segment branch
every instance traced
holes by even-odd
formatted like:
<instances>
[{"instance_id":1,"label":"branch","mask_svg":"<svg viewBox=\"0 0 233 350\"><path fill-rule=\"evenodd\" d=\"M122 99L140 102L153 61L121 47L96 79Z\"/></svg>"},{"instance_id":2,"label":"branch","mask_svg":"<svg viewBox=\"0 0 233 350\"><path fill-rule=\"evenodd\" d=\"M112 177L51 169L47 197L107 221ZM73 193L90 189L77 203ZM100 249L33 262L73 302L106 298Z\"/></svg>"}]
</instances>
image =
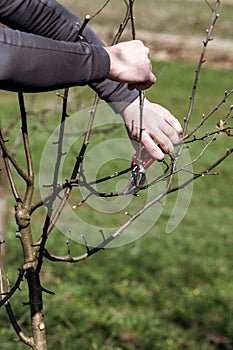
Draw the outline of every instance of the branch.
<instances>
[{"instance_id":1,"label":"branch","mask_svg":"<svg viewBox=\"0 0 233 350\"><path fill-rule=\"evenodd\" d=\"M27 182L28 181L28 177L27 175L16 161L15 159L9 150L6 146L1 130L0 128L0 145L2 149L3 153L3 156L8 158L11 163L17 172L21 177L23 179Z\"/></svg>"},{"instance_id":2,"label":"branch","mask_svg":"<svg viewBox=\"0 0 233 350\"><path fill-rule=\"evenodd\" d=\"M9 181L11 187L12 193L16 201L17 202L21 201L21 200L18 193L13 176L11 170L8 158L5 152L2 149L2 155L6 171L7 177ZM0 132L1 134L1 130Z\"/></svg>"},{"instance_id":3,"label":"branch","mask_svg":"<svg viewBox=\"0 0 233 350\"><path fill-rule=\"evenodd\" d=\"M188 180L184 183L178 186L171 189L169 193L172 193L183 188L184 188L190 183L197 179L206 175L210 173L210 171L217 167L220 164L229 156L233 153L233 148L228 150L227 151L222 157L221 157L208 167L208 168L197 174L194 174L193 177Z\"/></svg>"},{"instance_id":4,"label":"branch","mask_svg":"<svg viewBox=\"0 0 233 350\"><path fill-rule=\"evenodd\" d=\"M90 254L86 253L82 255L77 257L73 257L68 254L64 256L59 256L52 254L51 255L47 249L45 249L44 252L44 257L51 261L56 262L63 262L76 263L85 260L89 255Z\"/></svg>"},{"instance_id":5,"label":"branch","mask_svg":"<svg viewBox=\"0 0 233 350\"><path fill-rule=\"evenodd\" d=\"M26 180L27 186L25 194L23 201L23 204L27 207L29 207L31 203L34 190L34 176L32 158L30 147L28 134L27 119L27 113L26 113L24 100L23 93L18 93L18 99L20 108L21 116L23 142L27 165L27 176Z\"/></svg>"},{"instance_id":6,"label":"branch","mask_svg":"<svg viewBox=\"0 0 233 350\"><path fill-rule=\"evenodd\" d=\"M62 111L59 131L57 155L55 165L53 176L52 190L52 194L49 201L46 206L47 206L47 213L44 224L43 228L43 232L41 238L39 246L38 257L37 271L38 273L41 269L43 261L43 253L44 249L48 236L49 228L51 224L51 220L54 202L57 196L57 185L60 167L63 154L63 144L65 127L65 123L67 115L67 106L69 89L68 88L64 90L64 96L58 95L63 98ZM32 213L32 207L31 210Z\"/></svg>"},{"instance_id":7,"label":"branch","mask_svg":"<svg viewBox=\"0 0 233 350\"><path fill-rule=\"evenodd\" d=\"M195 76L192 91L190 98L190 102L188 111L187 116L184 120L183 135L185 135L187 131L188 126L193 109L196 93L200 73L201 69L202 66L205 61L204 59L206 52L208 44L212 39L211 38L212 32L217 19L220 16L217 14L217 10L220 4L220 0L217 0L214 9L211 8L212 12L212 17L210 25L206 32L207 32L206 38L204 42L203 43L203 48L201 53L199 62L197 68L195 72Z\"/></svg>"},{"instance_id":8,"label":"branch","mask_svg":"<svg viewBox=\"0 0 233 350\"><path fill-rule=\"evenodd\" d=\"M16 282L14 286L9 292L5 293L4 292L2 268L1 263L0 265L0 307L4 305L5 305L6 310L11 323L15 331L19 337L22 342L32 347L33 345L33 339L31 338L26 337L22 332L16 320L10 305L9 300L10 298L19 287L20 284L23 278L24 272L26 272L22 269L19 270L19 275ZM7 295L3 298L1 297L5 294ZM0 247L1 245L4 242L0 242Z\"/></svg>"},{"instance_id":9,"label":"branch","mask_svg":"<svg viewBox=\"0 0 233 350\"><path fill-rule=\"evenodd\" d=\"M76 159L76 160L70 179L70 181L75 181L78 174L79 168L81 164L88 145L91 131L99 99L96 94L96 96L95 103L92 110L91 109L87 130L85 136L84 141L79 154ZM68 181L67 186L67 187L64 194L62 199L55 213L50 222L49 226L48 226L46 235L48 236L51 232L60 216L61 213L70 195L71 189L72 191L72 186L70 186Z\"/></svg>"},{"instance_id":10,"label":"branch","mask_svg":"<svg viewBox=\"0 0 233 350\"><path fill-rule=\"evenodd\" d=\"M103 9L107 6L110 1L111 0L106 0L105 2L99 9L95 14L90 17L91 20L102 12Z\"/></svg>"},{"instance_id":11,"label":"branch","mask_svg":"<svg viewBox=\"0 0 233 350\"><path fill-rule=\"evenodd\" d=\"M34 343L33 338L26 337L22 331L15 317L10 304L8 301L6 305L5 305L8 316L15 331L21 341L25 344L31 347L32 348L34 347Z\"/></svg>"},{"instance_id":12,"label":"branch","mask_svg":"<svg viewBox=\"0 0 233 350\"><path fill-rule=\"evenodd\" d=\"M224 160L231 154L233 153L233 149L229 149L224 155L206 169L200 173L195 175L187 181L184 183L176 187L172 188L170 187L171 185L171 178L169 181L164 191L162 192L155 198L149 202L135 214L131 216L129 220L116 231L113 235L109 237L105 240L99 245L95 248L91 249L88 253L88 256L90 256L102 249L113 240L117 237L134 221L142 214L148 209L155 204L161 201L162 198L167 195L174 192L179 190L198 178L202 177L207 174L212 170ZM171 174L172 176L172 172L171 170Z\"/></svg>"},{"instance_id":13,"label":"branch","mask_svg":"<svg viewBox=\"0 0 233 350\"><path fill-rule=\"evenodd\" d=\"M16 291L18 288L19 290L20 283L22 282L25 271L24 269L19 269L19 274L14 286L11 288L9 292L7 292L5 297L0 300L0 307L1 307L8 302L8 301Z\"/></svg>"},{"instance_id":14,"label":"branch","mask_svg":"<svg viewBox=\"0 0 233 350\"><path fill-rule=\"evenodd\" d=\"M183 141L187 139L191 136L199 129L203 126L206 121L219 109L222 104L226 102L229 97L233 92L233 89L229 91L230 92L225 91L224 96L214 107L207 115L203 115L203 116L202 120L198 123L196 127L194 127L192 131L183 137ZM231 111L231 108L230 109Z\"/></svg>"}]
</instances>

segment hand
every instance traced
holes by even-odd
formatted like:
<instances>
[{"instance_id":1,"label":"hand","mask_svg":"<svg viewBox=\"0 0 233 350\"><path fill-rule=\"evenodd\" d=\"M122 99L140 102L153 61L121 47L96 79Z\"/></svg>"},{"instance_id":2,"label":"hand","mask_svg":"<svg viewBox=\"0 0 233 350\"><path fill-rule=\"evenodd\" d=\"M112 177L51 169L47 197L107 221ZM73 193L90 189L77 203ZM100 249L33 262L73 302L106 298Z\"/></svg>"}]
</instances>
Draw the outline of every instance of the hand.
<instances>
[{"instance_id":1,"label":"hand","mask_svg":"<svg viewBox=\"0 0 233 350\"><path fill-rule=\"evenodd\" d=\"M165 108L158 104L152 103L145 99L144 102L143 113L142 138L141 140L147 152L154 158L160 161L164 159L164 153L168 153L172 154L174 150L174 145L179 144L179 136L182 132L182 128L178 120ZM140 123L139 100L138 98L124 110L122 114L130 138L135 148L137 149L139 144L138 142L140 134Z\"/></svg>"},{"instance_id":2,"label":"hand","mask_svg":"<svg viewBox=\"0 0 233 350\"><path fill-rule=\"evenodd\" d=\"M155 83L156 79L152 72L152 68L151 63L149 56L149 50L141 41L137 40L132 40L134 41L123 42L113 46L109 47L105 47L105 49L108 53L110 58L110 68L109 79L120 82L128 83L129 89L145 90Z\"/></svg>"}]
</instances>

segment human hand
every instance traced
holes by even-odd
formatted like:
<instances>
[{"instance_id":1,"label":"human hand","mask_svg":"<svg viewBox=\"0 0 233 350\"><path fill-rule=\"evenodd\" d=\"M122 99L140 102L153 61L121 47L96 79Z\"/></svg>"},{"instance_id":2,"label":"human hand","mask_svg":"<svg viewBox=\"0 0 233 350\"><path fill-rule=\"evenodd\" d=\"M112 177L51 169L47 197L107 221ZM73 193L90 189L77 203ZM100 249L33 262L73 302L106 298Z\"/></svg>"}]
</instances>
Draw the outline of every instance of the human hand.
<instances>
[{"instance_id":1,"label":"human hand","mask_svg":"<svg viewBox=\"0 0 233 350\"><path fill-rule=\"evenodd\" d=\"M180 142L179 136L182 132L182 128L178 120L165 108L158 104L152 103L145 99L144 101L142 133L141 141L147 152L154 158L160 161L164 159L164 153L172 154L174 150L174 146ZM124 110L122 114L129 136L135 148L138 149L140 132L140 118L139 99L137 99Z\"/></svg>"},{"instance_id":2,"label":"human hand","mask_svg":"<svg viewBox=\"0 0 233 350\"><path fill-rule=\"evenodd\" d=\"M149 56L149 50L141 41L137 40L132 40L134 41L123 42L113 46L105 47L105 49L109 55L110 59L110 66L109 79L120 82L128 83L129 89L145 90L155 83L156 79L152 72L152 68L151 63Z\"/></svg>"}]
</instances>

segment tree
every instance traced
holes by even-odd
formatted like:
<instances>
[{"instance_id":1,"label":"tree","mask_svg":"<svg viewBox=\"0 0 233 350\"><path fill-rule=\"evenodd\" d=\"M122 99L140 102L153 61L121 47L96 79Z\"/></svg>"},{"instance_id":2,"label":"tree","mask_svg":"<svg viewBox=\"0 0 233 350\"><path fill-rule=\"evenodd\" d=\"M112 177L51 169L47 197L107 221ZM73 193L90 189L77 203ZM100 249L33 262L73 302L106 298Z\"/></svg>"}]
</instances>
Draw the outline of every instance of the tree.
<instances>
[{"instance_id":1,"label":"tree","mask_svg":"<svg viewBox=\"0 0 233 350\"><path fill-rule=\"evenodd\" d=\"M99 101L97 96L90 112L88 124L83 135L82 143L73 147L73 141L71 137L72 126L67 128L69 122L67 106L68 102L69 90L65 90L63 95L59 95L62 101L61 121L58 129L53 134L51 139L58 138L53 146L53 152L54 165L49 164L51 172L51 178L47 176L47 183L43 176L43 160L47 158L50 152L50 139L45 148L40 170L42 200L38 200L35 191L35 183L34 158L31 147L28 115L23 94L18 93L22 136L22 145L25 156L25 162L19 163L8 147L5 132L0 131L0 143L6 172L15 202L15 218L18 229L16 236L21 241L24 263L19 269L18 277L13 287L9 288L3 284L3 274L1 274L1 300L0 305L5 307L11 322L20 340L30 347L36 350L47 350L44 313L43 306L43 293L52 293L41 285L40 276L45 258L52 261L74 263L84 260L100 251L110 244L136 222L140 222L144 214L153 206L161 202L167 195L177 192L182 193L182 189L187 188L196 179L215 174L214 169L232 154L233 148L224 150L221 156L209 164L209 167L198 172L193 172L192 168L214 143L221 134L227 137L232 137L232 105L229 104L228 112L208 134L202 132L203 127L223 104L228 103L232 95L233 91L224 92L223 96L209 112L193 128L190 125L201 68L204 62L207 47L212 35L212 31L218 17L217 11L219 4L218 0L213 8L206 0L212 14L210 26L207 32L197 69L190 98L189 110L184 120L184 130L181 142L174 155L169 155L160 167L160 171L147 183L143 182L145 174L144 170L141 166L144 160L143 148L141 144L141 132L138 140L139 146L137 157L133 164L133 170L130 164L126 169L121 169L109 174L89 180L86 168L88 157L87 149L91 146L90 141L91 135L99 132L95 124ZM65 208L70 206L69 200L74 203L72 208L79 210L86 205L91 198L98 200L102 198L126 197L134 200L139 192L142 193L163 184L152 198L148 196L140 208L133 213L127 211L122 224L116 229L109 233L107 229L100 229L91 242L91 235L78 231L85 250L81 255L75 256L71 255L71 242L67 240L67 256L58 256L47 248L49 236L53 234L63 214L68 218ZM31 319L32 337L26 336L21 329L12 310L10 300L23 281L24 277L27 281ZM119 191L105 190L98 190L98 184L106 184L108 180L115 179L129 173L131 174L131 186ZM132 38L136 38L133 11L134 0L126 2L126 13L114 40L113 44L118 42L127 24L131 22ZM64 178L64 153L67 149L66 139L71 140L70 145L71 153L79 146L79 150L76 154L72 170L68 167L68 175ZM36 237L31 221L42 206L45 210L44 222L39 231L41 236ZM190 159L187 152L187 145L208 140L195 157ZM139 109L141 125L139 129L142 133L142 122L145 111L143 100L143 93L141 93ZM25 183L25 191L18 191L17 176ZM86 17L83 25L79 30L80 36L85 25L96 15ZM79 192L82 198L80 202L74 202L73 193ZM182 218L178 217L177 222L171 222L168 230L177 225ZM101 10L110 2L106 1ZM44 162L47 170L48 163ZM190 200L188 196L186 206Z\"/></svg>"}]
</instances>

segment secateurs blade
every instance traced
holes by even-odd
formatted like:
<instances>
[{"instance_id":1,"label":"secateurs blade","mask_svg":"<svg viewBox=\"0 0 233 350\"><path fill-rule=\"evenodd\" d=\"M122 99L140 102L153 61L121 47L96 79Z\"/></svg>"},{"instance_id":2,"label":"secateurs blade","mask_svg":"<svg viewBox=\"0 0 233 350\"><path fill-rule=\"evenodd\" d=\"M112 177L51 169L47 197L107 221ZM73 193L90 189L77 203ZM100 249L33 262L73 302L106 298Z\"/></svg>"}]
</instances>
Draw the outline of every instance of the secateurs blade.
<instances>
[{"instance_id":1,"label":"secateurs blade","mask_svg":"<svg viewBox=\"0 0 233 350\"><path fill-rule=\"evenodd\" d=\"M132 170L129 182L126 188L125 193L130 194L136 195L136 194L142 187L146 180L146 169L156 160L153 158L148 157L141 160L140 165L139 162L139 152L138 150L132 158L131 167Z\"/></svg>"}]
</instances>

